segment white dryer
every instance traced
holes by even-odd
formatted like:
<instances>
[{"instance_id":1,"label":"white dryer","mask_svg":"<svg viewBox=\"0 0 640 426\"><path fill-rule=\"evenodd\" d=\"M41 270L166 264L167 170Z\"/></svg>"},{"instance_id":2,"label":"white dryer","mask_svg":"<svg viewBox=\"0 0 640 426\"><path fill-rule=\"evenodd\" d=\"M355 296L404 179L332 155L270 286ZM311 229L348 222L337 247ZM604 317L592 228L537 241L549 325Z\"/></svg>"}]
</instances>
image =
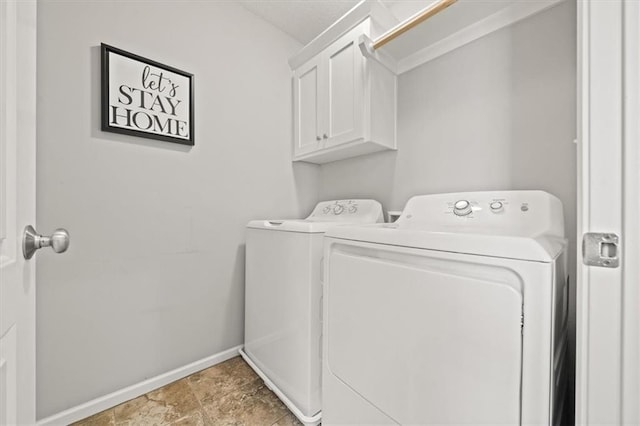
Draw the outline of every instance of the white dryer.
<instances>
[{"instance_id":1,"label":"white dryer","mask_svg":"<svg viewBox=\"0 0 640 426\"><path fill-rule=\"evenodd\" d=\"M559 424L567 381L565 374L567 343L568 291L562 204L556 197L541 191L492 191L418 196L410 199L397 223L329 229L325 239L323 351L323 425L366 424L510 424Z\"/></svg>"},{"instance_id":2,"label":"white dryer","mask_svg":"<svg viewBox=\"0 0 640 426\"><path fill-rule=\"evenodd\" d=\"M273 391L304 424L313 425L319 423L321 416L321 359L321 325L320 321L321 305L321 264L324 232L336 225L350 223L374 223L383 221L382 207L376 200L338 200L319 203L308 218L300 220L253 220L247 225L246 242L245 317L245 345L240 354Z\"/></svg>"}]
</instances>

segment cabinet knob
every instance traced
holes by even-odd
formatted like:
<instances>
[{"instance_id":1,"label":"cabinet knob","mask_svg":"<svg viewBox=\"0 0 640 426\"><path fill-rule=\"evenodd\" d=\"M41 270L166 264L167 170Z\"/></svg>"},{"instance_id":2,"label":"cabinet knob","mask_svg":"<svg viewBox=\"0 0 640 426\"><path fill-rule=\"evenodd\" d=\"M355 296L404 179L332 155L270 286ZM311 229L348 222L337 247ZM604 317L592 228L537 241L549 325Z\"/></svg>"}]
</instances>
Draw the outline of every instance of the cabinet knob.
<instances>
[{"instance_id":1,"label":"cabinet knob","mask_svg":"<svg viewBox=\"0 0 640 426\"><path fill-rule=\"evenodd\" d=\"M321 140L321 137L320 136L316 136L316 140L319 141Z\"/></svg>"},{"instance_id":2,"label":"cabinet knob","mask_svg":"<svg viewBox=\"0 0 640 426\"><path fill-rule=\"evenodd\" d=\"M326 139L328 139L328 137L326 133L324 135L323 133L323 138Z\"/></svg>"}]
</instances>

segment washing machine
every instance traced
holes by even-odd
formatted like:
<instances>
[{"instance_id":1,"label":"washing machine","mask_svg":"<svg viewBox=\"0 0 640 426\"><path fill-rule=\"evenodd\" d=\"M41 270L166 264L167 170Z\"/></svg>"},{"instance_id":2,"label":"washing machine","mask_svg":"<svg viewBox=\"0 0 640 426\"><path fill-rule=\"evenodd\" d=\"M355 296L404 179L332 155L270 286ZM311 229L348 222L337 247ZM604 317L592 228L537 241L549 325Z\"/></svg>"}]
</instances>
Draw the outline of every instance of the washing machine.
<instances>
[{"instance_id":1,"label":"washing machine","mask_svg":"<svg viewBox=\"0 0 640 426\"><path fill-rule=\"evenodd\" d=\"M416 196L409 200L397 222L390 224L339 227L327 231L324 244L323 373L323 425L368 424L401 424L405 425L452 424L559 424L567 383L566 368L568 308L567 241L564 235L562 203L555 197L542 191L490 191Z\"/></svg>"},{"instance_id":2,"label":"washing machine","mask_svg":"<svg viewBox=\"0 0 640 426\"><path fill-rule=\"evenodd\" d=\"M383 221L382 207L376 200L336 200L318 203L309 217L301 220L253 220L247 225L246 242L245 335L245 343L241 355L273 391L304 424L314 425L319 423L321 416L321 326L320 322L321 304L321 263L324 233L329 229L341 224L354 223L374 223Z\"/></svg>"}]
</instances>

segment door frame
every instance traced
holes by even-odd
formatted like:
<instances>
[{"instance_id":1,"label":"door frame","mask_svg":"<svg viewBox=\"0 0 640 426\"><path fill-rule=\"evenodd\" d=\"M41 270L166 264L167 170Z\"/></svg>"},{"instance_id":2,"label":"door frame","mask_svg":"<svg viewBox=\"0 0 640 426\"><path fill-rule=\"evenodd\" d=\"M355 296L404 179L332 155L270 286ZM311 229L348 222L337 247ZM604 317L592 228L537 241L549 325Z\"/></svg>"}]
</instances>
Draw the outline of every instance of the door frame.
<instances>
[{"instance_id":1,"label":"door frame","mask_svg":"<svg viewBox=\"0 0 640 426\"><path fill-rule=\"evenodd\" d=\"M633 0L613 0L607 1L579 0L577 5L578 41L578 236L590 232L616 233L620 238L619 252L620 266L614 269L583 265L581 241L577 247L579 260L577 268L576 424L639 424L640 354L640 293L639 288L640 262L634 261L640 255L638 218L640 214L640 150L638 146L640 131L637 117L640 113L640 58L637 41L640 37L640 6Z\"/></svg>"},{"instance_id":2,"label":"door frame","mask_svg":"<svg viewBox=\"0 0 640 426\"><path fill-rule=\"evenodd\" d=\"M623 84L624 90L623 113L623 193L624 197L623 210L623 231L625 236L623 252L626 259L640 259L640 186L640 121L640 57L640 2L627 0L623 4L623 40L628 41L623 44ZM640 262L631 261L623 266L622 357L622 422L626 424L640 424Z\"/></svg>"}]
</instances>

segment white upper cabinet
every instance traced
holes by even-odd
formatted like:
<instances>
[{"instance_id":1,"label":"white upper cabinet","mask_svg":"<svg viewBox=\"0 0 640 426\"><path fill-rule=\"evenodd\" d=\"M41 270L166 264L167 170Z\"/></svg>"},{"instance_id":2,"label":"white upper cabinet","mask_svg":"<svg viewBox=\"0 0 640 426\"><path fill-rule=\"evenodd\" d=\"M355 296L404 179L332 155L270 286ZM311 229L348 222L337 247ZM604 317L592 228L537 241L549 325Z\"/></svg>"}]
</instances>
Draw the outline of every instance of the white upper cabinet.
<instances>
[{"instance_id":1,"label":"white upper cabinet","mask_svg":"<svg viewBox=\"0 0 640 426\"><path fill-rule=\"evenodd\" d=\"M323 141L321 135L320 112L320 88L319 84L320 70L320 57L315 57L297 70L295 74L295 86L294 109L296 112L296 118L294 122L296 138L295 139L295 152L304 155L315 151L321 147Z\"/></svg>"},{"instance_id":2,"label":"white upper cabinet","mask_svg":"<svg viewBox=\"0 0 640 426\"><path fill-rule=\"evenodd\" d=\"M396 149L395 133L396 117L396 76L380 64L366 59L362 54L358 45L361 34L371 35L374 24L371 18L367 18L314 56L294 69L294 145L293 160L310 162L319 164L382 150Z\"/></svg>"},{"instance_id":3,"label":"white upper cabinet","mask_svg":"<svg viewBox=\"0 0 640 426\"><path fill-rule=\"evenodd\" d=\"M326 112L327 121L323 124L328 136L326 146L334 146L357 140L363 136L363 121L364 81L364 59L358 47L358 38L361 32L361 28L356 28L335 43L326 50L323 62L327 65L326 74L326 82L328 93L327 105L322 109Z\"/></svg>"}]
</instances>

